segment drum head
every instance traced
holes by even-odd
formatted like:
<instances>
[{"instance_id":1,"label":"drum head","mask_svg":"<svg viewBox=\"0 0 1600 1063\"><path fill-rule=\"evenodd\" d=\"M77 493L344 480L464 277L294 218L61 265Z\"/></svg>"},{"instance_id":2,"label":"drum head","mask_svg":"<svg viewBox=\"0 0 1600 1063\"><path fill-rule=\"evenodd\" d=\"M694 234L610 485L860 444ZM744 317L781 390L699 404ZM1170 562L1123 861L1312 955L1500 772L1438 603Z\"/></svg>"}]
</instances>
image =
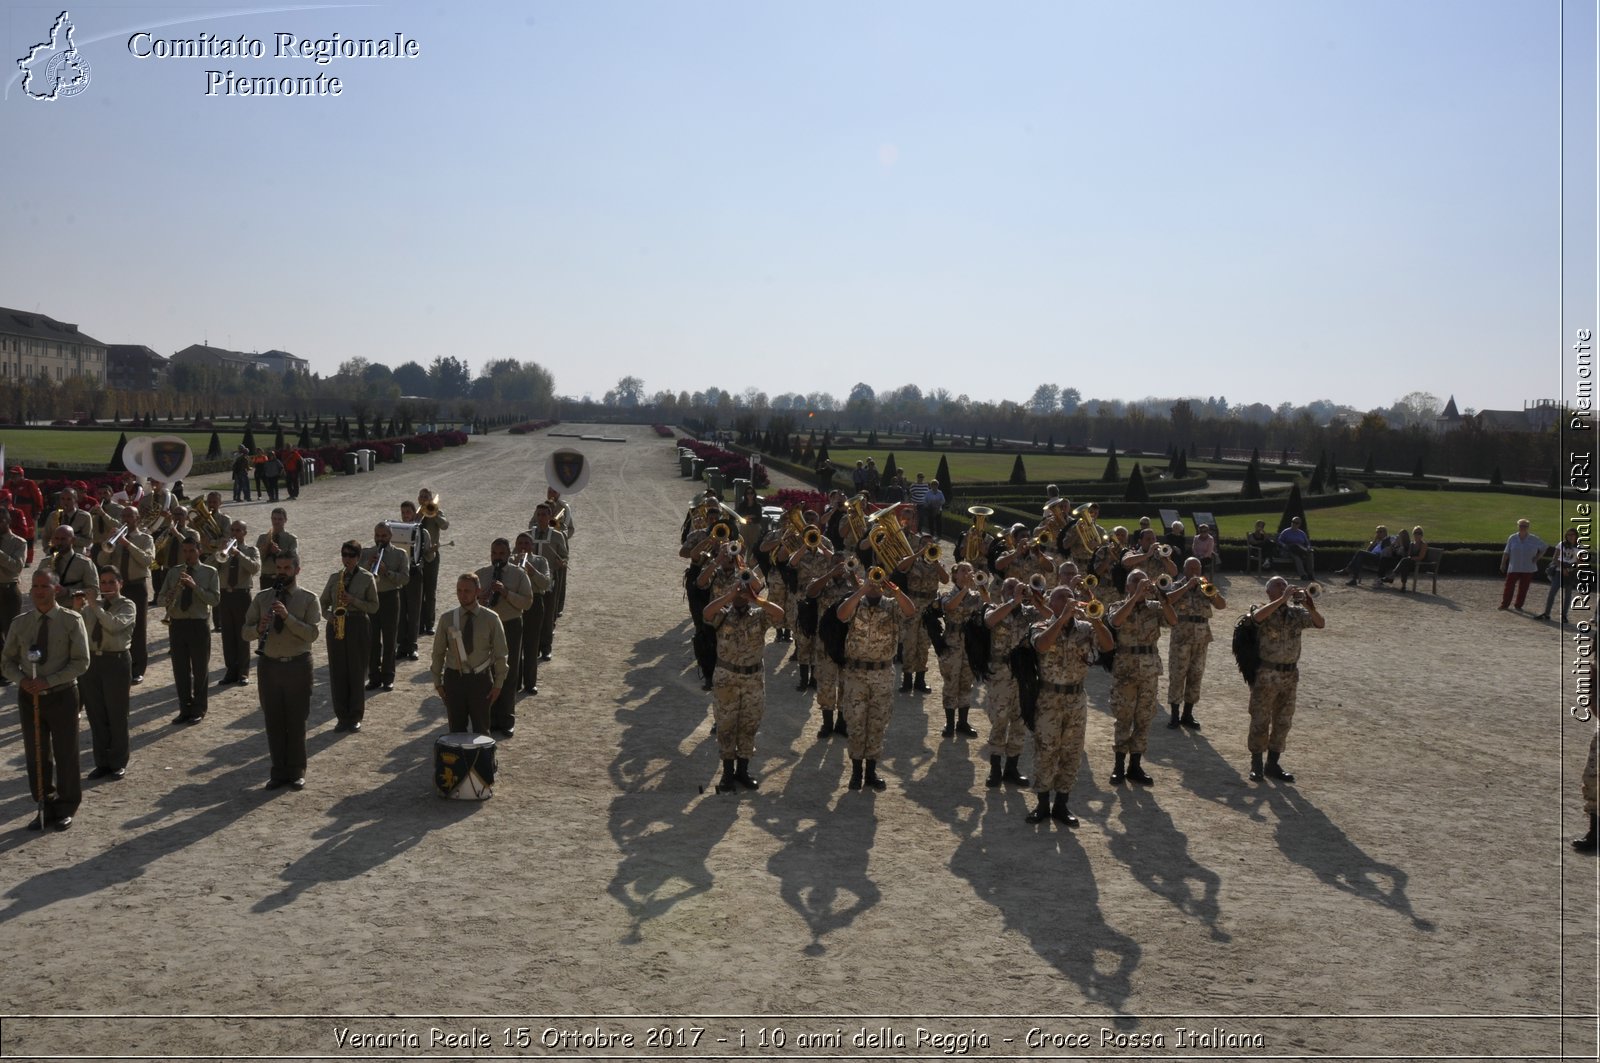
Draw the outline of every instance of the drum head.
<instances>
[{"instance_id":1,"label":"drum head","mask_svg":"<svg viewBox=\"0 0 1600 1063\"><path fill-rule=\"evenodd\" d=\"M451 732L440 737L435 744L455 749L494 748L497 741L489 735L466 732Z\"/></svg>"}]
</instances>

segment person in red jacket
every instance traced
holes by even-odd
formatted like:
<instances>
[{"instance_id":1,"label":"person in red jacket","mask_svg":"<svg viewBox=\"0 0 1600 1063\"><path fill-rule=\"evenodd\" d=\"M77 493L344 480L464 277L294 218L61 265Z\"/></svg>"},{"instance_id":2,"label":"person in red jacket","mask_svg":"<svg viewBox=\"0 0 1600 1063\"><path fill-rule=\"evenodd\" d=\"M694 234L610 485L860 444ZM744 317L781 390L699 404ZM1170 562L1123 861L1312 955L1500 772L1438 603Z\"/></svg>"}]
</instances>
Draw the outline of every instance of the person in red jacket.
<instances>
[{"instance_id":1,"label":"person in red jacket","mask_svg":"<svg viewBox=\"0 0 1600 1063\"><path fill-rule=\"evenodd\" d=\"M38 484L26 478L25 469L18 465L10 468L7 473L6 486L12 493L13 531L28 540L28 564L34 561L34 531L45 510L45 501ZM17 527L18 517L22 518L22 528Z\"/></svg>"},{"instance_id":2,"label":"person in red jacket","mask_svg":"<svg viewBox=\"0 0 1600 1063\"><path fill-rule=\"evenodd\" d=\"M279 452L284 471L290 500L298 497L300 475L302 464L302 456L297 448L291 447Z\"/></svg>"}]
</instances>

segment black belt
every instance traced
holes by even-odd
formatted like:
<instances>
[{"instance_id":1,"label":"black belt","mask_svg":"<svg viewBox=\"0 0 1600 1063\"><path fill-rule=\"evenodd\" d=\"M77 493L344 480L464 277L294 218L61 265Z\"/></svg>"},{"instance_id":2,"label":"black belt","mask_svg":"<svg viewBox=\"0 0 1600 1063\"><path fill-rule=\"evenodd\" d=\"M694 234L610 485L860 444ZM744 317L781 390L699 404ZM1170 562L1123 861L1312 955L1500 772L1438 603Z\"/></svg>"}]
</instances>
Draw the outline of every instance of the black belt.
<instances>
[{"instance_id":1,"label":"black belt","mask_svg":"<svg viewBox=\"0 0 1600 1063\"><path fill-rule=\"evenodd\" d=\"M269 661L277 663L294 663L302 661L310 662L311 654L307 653L284 657L277 657L265 654L261 655L261 661Z\"/></svg>"},{"instance_id":2,"label":"black belt","mask_svg":"<svg viewBox=\"0 0 1600 1063\"><path fill-rule=\"evenodd\" d=\"M760 664L745 666L735 665L719 661L716 666L718 670L723 670L735 674L756 674L762 671L763 666Z\"/></svg>"},{"instance_id":3,"label":"black belt","mask_svg":"<svg viewBox=\"0 0 1600 1063\"><path fill-rule=\"evenodd\" d=\"M1297 664L1293 663L1283 664L1264 661L1260 663L1259 667L1263 669L1284 672L1292 672L1297 671Z\"/></svg>"},{"instance_id":4,"label":"black belt","mask_svg":"<svg viewBox=\"0 0 1600 1063\"><path fill-rule=\"evenodd\" d=\"M1041 679L1041 688L1046 691L1066 695L1073 695L1079 693L1082 689L1082 683L1063 684Z\"/></svg>"},{"instance_id":5,"label":"black belt","mask_svg":"<svg viewBox=\"0 0 1600 1063\"><path fill-rule=\"evenodd\" d=\"M91 657L123 657L128 656L129 650L117 650L115 651L91 651Z\"/></svg>"},{"instance_id":6,"label":"black belt","mask_svg":"<svg viewBox=\"0 0 1600 1063\"><path fill-rule=\"evenodd\" d=\"M889 668L894 663L891 661L868 661L852 659L846 661L845 667L860 670L881 670Z\"/></svg>"},{"instance_id":7,"label":"black belt","mask_svg":"<svg viewBox=\"0 0 1600 1063\"><path fill-rule=\"evenodd\" d=\"M1182 621L1196 623L1208 623L1210 618L1205 616L1183 615L1178 618Z\"/></svg>"},{"instance_id":8,"label":"black belt","mask_svg":"<svg viewBox=\"0 0 1600 1063\"><path fill-rule=\"evenodd\" d=\"M248 587L230 588L225 588L220 592L223 594L240 594L253 596L256 592L256 590L247 586Z\"/></svg>"},{"instance_id":9,"label":"black belt","mask_svg":"<svg viewBox=\"0 0 1600 1063\"><path fill-rule=\"evenodd\" d=\"M1131 646L1129 647L1117 647L1117 653L1126 653L1136 655L1142 655L1155 654L1158 648L1154 646Z\"/></svg>"}]
</instances>

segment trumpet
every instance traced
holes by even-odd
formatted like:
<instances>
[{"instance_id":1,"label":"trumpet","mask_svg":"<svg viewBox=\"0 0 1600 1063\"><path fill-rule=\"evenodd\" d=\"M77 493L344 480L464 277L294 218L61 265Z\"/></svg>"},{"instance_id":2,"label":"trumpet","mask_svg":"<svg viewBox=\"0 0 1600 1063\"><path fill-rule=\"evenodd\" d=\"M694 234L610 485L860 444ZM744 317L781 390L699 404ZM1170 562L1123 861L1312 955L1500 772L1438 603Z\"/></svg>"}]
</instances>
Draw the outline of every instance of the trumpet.
<instances>
[{"instance_id":1,"label":"trumpet","mask_svg":"<svg viewBox=\"0 0 1600 1063\"><path fill-rule=\"evenodd\" d=\"M994 578L986 571L977 571L973 577L973 586L980 591L986 591Z\"/></svg>"},{"instance_id":2,"label":"trumpet","mask_svg":"<svg viewBox=\"0 0 1600 1063\"><path fill-rule=\"evenodd\" d=\"M1215 598L1219 593L1218 589L1209 580L1201 579L1199 584L1199 588L1203 596L1207 598Z\"/></svg>"},{"instance_id":3,"label":"trumpet","mask_svg":"<svg viewBox=\"0 0 1600 1063\"><path fill-rule=\"evenodd\" d=\"M821 546L823 536L821 530L813 526L814 527L808 527L801 537L803 545L808 549L815 550Z\"/></svg>"},{"instance_id":4,"label":"trumpet","mask_svg":"<svg viewBox=\"0 0 1600 1063\"><path fill-rule=\"evenodd\" d=\"M1323 593L1323 586L1319 582L1313 581L1299 590L1304 597L1315 599Z\"/></svg>"},{"instance_id":5,"label":"trumpet","mask_svg":"<svg viewBox=\"0 0 1600 1063\"><path fill-rule=\"evenodd\" d=\"M1083 614L1089 619L1099 619L1104 615L1105 609L1104 603L1097 599L1090 599L1090 600L1078 603L1078 607Z\"/></svg>"},{"instance_id":6,"label":"trumpet","mask_svg":"<svg viewBox=\"0 0 1600 1063\"><path fill-rule=\"evenodd\" d=\"M870 582L881 584L886 583L888 579L887 572L882 566L874 565L868 570L866 579Z\"/></svg>"},{"instance_id":7,"label":"trumpet","mask_svg":"<svg viewBox=\"0 0 1600 1063\"><path fill-rule=\"evenodd\" d=\"M725 522L718 522L712 526L709 534L711 539L721 542L729 539L731 535L731 527Z\"/></svg>"},{"instance_id":8,"label":"trumpet","mask_svg":"<svg viewBox=\"0 0 1600 1063\"><path fill-rule=\"evenodd\" d=\"M987 529L987 518L993 515L994 511L991 507L975 505L968 507L967 511L974 519L966 541L963 560L969 562L975 562L983 556L984 548L984 539Z\"/></svg>"},{"instance_id":9,"label":"trumpet","mask_svg":"<svg viewBox=\"0 0 1600 1063\"><path fill-rule=\"evenodd\" d=\"M1171 589L1174 582L1172 576L1166 573L1162 573L1155 577L1154 582L1155 587L1160 591L1164 593Z\"/></svg>"},{"instance_id":10,"label":"trumpet","mask_svg":"<svg viewBox=\"0 0 1600 1063\"><path fill-rule=\"evenodd\" d=\"M755 574L751 569L745 568L739 571L737 577L738 582L746 589L753 589L753 585L755 580Z\"/></svg>"},{"instance_id":11,"label":"trumpet","mask_svg":"<svg viewBox=\"0 0 1600 1063\"><path fill-rule=\"evenodd\" d=\"M847 573L853 576L859 576L861 568L861 563L859 559L855 554L851 553L844 561L844 567Z\"/></svg>"},{"instance_id":12,"label":"trumpet","mask_svg":"<svg viewBox=\"0 0 1600 1063\"><path fill-rule=\"evenodd\" d=\"M921 558L929 563L938 563L941 557L941 550L937 542L929 545L921 552Z\"/></svg>"},{"instance_id":13,"label":"trumpet","mask_svg":"<svg viewBox=\"0 0 1600 1063\"><path fill-rule=\"evenodd\" d=\"M1054 537L1047 528L1041 528L1036 534L1032 540L1033 545L1041 551L1049 549L1054 544Z\"/></svg>"},{"instance_id":14,"label":"trumpet","mask_svg":"<svg viewBox=\"0 0 1600 1063\"><path fill-rule=\"evenodd\" d=\"M1048 589L1048 584L1044 575L1040 573L1034 573L1030 578L1028 582L1028 587L1034 592L1043 595Z\"/></svg>"},{"instance_id":15,"label":"trumpet","mask_svg":"<svg viewBox=\"0 0 1600 1063\"><path fill-rule=\"evenodd\" d=\"M1081 577L1081 583L1083 587L1093 590L1099 585L1099 578L1092 572Z\"/></svg>"},{"instance_id":16,"label":"trumpet","mask_svg":"<svg viewBox=\"0 0 1600 1063\"><path fill-rule=\"evenodd\" d=\"M1173 552L1172 545L1165 543L1158 543L1155 548L1155 552L1160 556L1164 558L1170 558Z\"/></svg>"},{"instance_id":17,"label":"trumpet","mask_svg":"<svg viewBox=\"0 0 1600 1063\"><path fill-rule=\"evenodd\" d=\"M432 519L438 517L440 510L440 504L439 500L441 496L435 495L429 501L422 504L419 509L419 513L424 517Z\"/></svg>"}]
</instances>

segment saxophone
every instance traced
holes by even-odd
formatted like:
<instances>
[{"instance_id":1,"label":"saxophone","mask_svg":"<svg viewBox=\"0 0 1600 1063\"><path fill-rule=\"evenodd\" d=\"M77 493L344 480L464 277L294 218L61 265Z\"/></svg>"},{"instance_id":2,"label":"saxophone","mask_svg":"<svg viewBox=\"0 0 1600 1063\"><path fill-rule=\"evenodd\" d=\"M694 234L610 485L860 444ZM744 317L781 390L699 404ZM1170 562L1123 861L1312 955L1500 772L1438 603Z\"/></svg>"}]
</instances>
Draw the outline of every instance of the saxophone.
<instances>
[{"instance_id":1,"label":"saxophone","mask_svg":"<svg viewBox=\"0 0 1600 1063\"><path fill-rule=\"evenodd\" d=\"M334 640L343 640L346 636L345 630L346 626L347 608L341 604L336 604L333 611L334 623ZM339 573L338 587L335 602L338 603L340 598L345 595L345 571L342 566Z\"/></svg>"}]
</instances>

